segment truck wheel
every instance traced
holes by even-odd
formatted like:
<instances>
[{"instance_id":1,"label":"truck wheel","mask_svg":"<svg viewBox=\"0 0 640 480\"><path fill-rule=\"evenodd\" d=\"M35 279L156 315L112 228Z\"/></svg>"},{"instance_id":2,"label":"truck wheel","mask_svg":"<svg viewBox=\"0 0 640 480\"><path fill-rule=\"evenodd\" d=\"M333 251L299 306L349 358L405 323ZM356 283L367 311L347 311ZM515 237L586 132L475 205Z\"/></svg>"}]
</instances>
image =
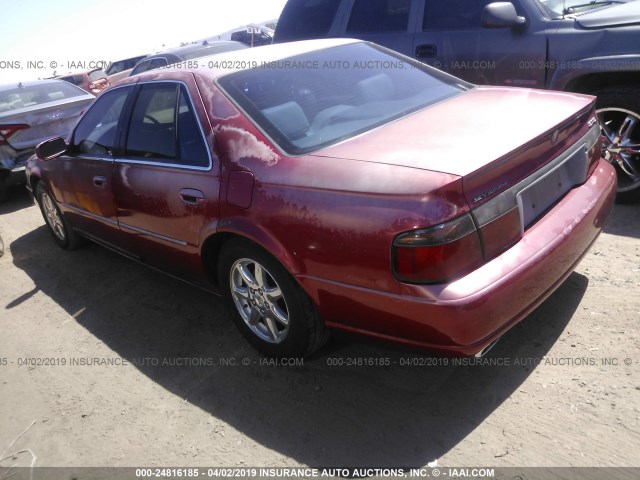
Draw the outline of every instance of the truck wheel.
<instances>
[{"instance_id":1,"label":"truck wheel","mask_svg":"<svg viewBox=\"0 0 640 480\"><path fill-rule=\"evenodd\" d=\"M617 194L616 199L618 203L634 203L640 201L640 90L621 87L611 87L597 92L597 101L596 105L598 118L602 127L601 144L603 157L613 165L616 169L618 177Z\"/></svg>"}]
</instances>

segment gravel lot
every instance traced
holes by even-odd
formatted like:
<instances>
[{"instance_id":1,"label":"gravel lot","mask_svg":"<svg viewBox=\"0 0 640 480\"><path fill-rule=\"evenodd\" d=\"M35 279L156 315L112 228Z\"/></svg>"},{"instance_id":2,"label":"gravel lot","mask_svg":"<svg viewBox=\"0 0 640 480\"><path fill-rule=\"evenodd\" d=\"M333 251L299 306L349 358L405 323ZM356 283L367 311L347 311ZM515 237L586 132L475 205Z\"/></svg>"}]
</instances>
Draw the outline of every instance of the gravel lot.
<instances>
[{"instance_id":1,"label":"gravel lot","mask_svg":"<svg viewBox=\"0 0 640 480\"><path fill-rule=\"evenodd\" d=\"M71 254L58 249L50 238L40 213L23 191L17 189L0 208L0 231L7 249L0 262L0 451L16 454L0 463L0 467L30 464L35 456L37 466L359 466L420 467L437 459L440 466L640 466L640 205L616 207L605 232L577 270L550 299L504 337L480 365L467 365L349 336L335 336L318 355L297 366L269 365L246 344L224 312L219 299L92 244Z\"/></svg>"}]
</instances>

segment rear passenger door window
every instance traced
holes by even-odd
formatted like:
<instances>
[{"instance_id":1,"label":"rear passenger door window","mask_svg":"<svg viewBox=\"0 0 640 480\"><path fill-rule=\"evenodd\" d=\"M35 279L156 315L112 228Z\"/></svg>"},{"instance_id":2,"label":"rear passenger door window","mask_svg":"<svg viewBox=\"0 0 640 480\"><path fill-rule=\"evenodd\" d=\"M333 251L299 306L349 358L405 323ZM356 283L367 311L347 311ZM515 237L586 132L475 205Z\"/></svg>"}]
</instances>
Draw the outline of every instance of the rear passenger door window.
<instances>
[{"instance_id":1,"label":"rear passenger door window","mask_svg":"<svg viewBox=\"0 0 640 480\"><path fill-rule=\"evenodd\" d=\"M399 32L407 30L409 17L410 5L410 0L356 0L354 3L347 28L347 33L367 33L390 32Z\"/></svg>"},{"instance_id":2,"label":"rear passenger door window","mask_svg":"<svg viewBox=\"0 0 640 480\"><path fill-rule=\"evenodd\" d=\"M180 166L208 167L210 162L201 131L196 119L193 108L184 86L176 83L155 83L141 85L132 113L126 141L126 157L131 159Z\"/></svg>"}]
</instances>

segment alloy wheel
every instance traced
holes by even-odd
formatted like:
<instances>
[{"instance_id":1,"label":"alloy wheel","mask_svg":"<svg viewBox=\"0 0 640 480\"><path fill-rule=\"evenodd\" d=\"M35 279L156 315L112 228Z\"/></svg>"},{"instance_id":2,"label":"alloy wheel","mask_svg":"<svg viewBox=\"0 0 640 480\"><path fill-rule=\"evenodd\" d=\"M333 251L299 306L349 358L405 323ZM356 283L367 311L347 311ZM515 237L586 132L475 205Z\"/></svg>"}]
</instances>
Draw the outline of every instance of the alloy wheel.
<instances>
[{"instance_id":1,"label":"alloy wheel","mask_svg":"<svg viewBox=\"0 0 640 480\"><path fill-rule=\"evenodd\" d=\"M637 114L632 111L619 108L601 108L597 112L602 129L600 138L603 157L615 167L618 173L618 192L626 192L640 188L640 119Z\"/></svg>"},{"instance_id":2,"label":"alloy wheel","mask_svg":"<svg viewBox=\"0 0 640 480\"><path fill-rule=\"evenodd\" d=\"M230 271L230 288L233 301L244 322L254 334L264 341L275 344L281 343L287 336L289 329L289 311L282 290L275 280L272 274L262 265L254 260L243 258L235 262Z\"/></svg>"},{"instance_id":3,"label":"alloy wheel","mask_svg":"<svg viewBox=\"0 0 640 480\"><path fill-rule=\"evenodd\" d=\"M65 228L57 208L53 200L47 192L43 192L41 196L41 200L46 220L50 226L57 238L62 241L66 240Z\"/></svg>"}]
</instances>

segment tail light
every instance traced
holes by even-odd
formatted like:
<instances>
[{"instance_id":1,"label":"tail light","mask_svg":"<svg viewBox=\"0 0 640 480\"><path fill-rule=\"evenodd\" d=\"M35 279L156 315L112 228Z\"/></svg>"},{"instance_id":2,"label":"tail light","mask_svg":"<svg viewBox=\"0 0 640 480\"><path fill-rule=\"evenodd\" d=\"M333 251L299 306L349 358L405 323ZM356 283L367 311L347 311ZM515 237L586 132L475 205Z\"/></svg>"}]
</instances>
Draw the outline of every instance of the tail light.
<instances>
[{"instance_id":1,"label":"tail light","mask_svg":"<svg viewBox=\"0 0 640 480\"><path fill-rule=\"evenodd\" d=\"M14 135L16 132L30 128L30 126L26 124L9 124L7 125L0 125L0 145L9 145L9 141L10 137Z\"/></svg>"},{"instance_id":2,"label":"tail light","mask_svg":"<svg viewBox=\"0 0 640 480\"><path fill-rule=\"evenodd\" d=\"M480 239L473 220L470 214L466 214L451 221L425 229L417 230L397 236L393 244L393 253L394 273L399 280L411 283L440 283L463 275L483 264L483 257Z\"/></svg>"},{"instance_id":3,"label":"tail light","mask_svg":"<svg viewBox=\"0 0 640 480\"><path fill-rule=\"evenodd\" d=\"M402 234L394 239L392 257L394 274L400 281L419 284L441 283L459 278L485 263L495 258L518 242L522 237L526 228L549 207L566 194L567 189L584 182L592 173L601 156L600 129L595 116L588 121L591 128L576 146L571 148L535 173L468 213L443 224ZM519 195L540 180L555 185L539 191L558 195L547 198L548 202L539 206L538 216L524 215L521 210ZM555 188L557 178L561 180L559 187L563 187L563 180L569 181L564 189Z\"/></svg>"}]
</instances>

